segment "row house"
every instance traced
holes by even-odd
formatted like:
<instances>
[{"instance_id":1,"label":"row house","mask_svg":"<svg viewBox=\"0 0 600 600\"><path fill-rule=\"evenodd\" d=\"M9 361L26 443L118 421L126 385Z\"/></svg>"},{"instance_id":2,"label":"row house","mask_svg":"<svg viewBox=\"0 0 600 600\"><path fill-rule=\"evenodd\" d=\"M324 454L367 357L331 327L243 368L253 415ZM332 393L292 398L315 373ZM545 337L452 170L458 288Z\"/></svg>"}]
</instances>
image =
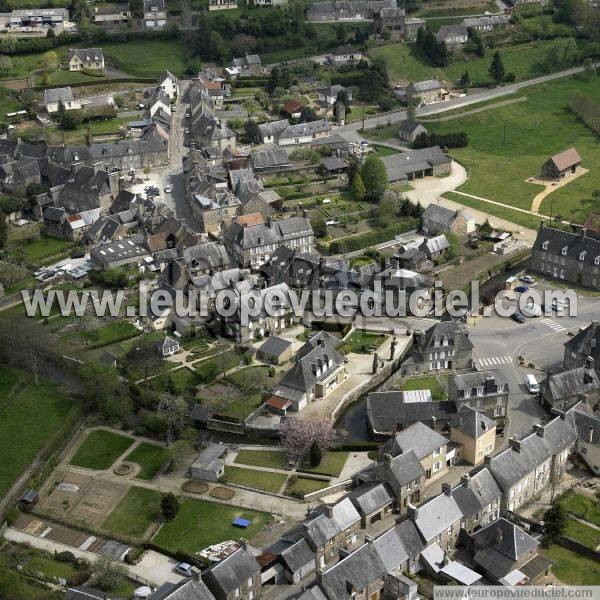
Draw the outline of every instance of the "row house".
<instances>
[{"instance_id":1,"label":"row house","mask_svg":"<svg viewBox=\"0 0 600 600\"><path fill-rule=\"evenodd\" d=\"M448 399L454 402L459 410L464 404L484 413L490 418L503 421L507 414L508 397L510 392L508 381L501 371L495 370L464 373L451 375L448 380Z\"/></svg>"},{"instance_id":2,"label":"row house","mask_svg":"<svg viewBox=\"0 0 600 600\"><path fill-rule=\"evenodd\" d=\"M473 474L465 474L461 477L460 484L453 488L452 493L462 515L461 528L470 534L499 518L500 514L502 491L488 468L484 468Z\"/></svg>"},{"instance_id":3,"label":"row house","mask_svg":"<svg viewBox=\"0 0 600 600\"><path fill-rule=\"evenodd\" d=\"M597 372L600 367L600 323L594 321L585 328L581 330L564 344L565 349L563 360L563 369L568 370L580 367L594 368Z\"/></svg>"},{"instance_id":4,"label":"row house","mask_svg":"<svg viewBox=\"0 0 600 600\"><path fill-rule=\"evenodd\" d=\"M545 408L551 411L555 409L563 412L568 410L580 401L584 401L594 407L600 399L600 382L594 369L585 367L578 367L555 374L548 373L546 377L540 384L540 398Z\"/></svg>"}]
</instances>

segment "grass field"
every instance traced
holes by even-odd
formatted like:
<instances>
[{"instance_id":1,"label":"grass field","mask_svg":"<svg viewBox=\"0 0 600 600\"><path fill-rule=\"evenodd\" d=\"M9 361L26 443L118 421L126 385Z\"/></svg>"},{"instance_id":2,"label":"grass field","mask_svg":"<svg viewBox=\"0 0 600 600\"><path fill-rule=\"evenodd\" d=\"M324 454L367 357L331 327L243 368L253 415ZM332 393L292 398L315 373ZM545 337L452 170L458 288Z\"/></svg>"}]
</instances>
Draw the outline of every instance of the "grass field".
<instances>
[{"instance_id":1,"label":"grass field","mask_svg":"<svg viewBox=\"0 0 600 600\"><path fill-rule=\"evenodd\" d=\"M594 528L584 524L571 518L569 518L567 522L567 526L565 531L565 535L580 542L582 544L589 548L594 549L600 544L600 531Z\"/></svg>"},{"instance_id":2,"label":"grass field","mask_svg":"<svg viewBox=\"0 0 600 600\"><path fill-rule=\"evenodd\" d=\"M283 474L231 466L226 466L223 481L250 487L274 493L278 493L285 483L287 479L287 475Z\"/></svg>"},{"instance_id":3,"label":"grass field","mask_svg":"<svg viewBox=\"0 0 600 600\"><path fill-rule=\"evenodd\" d=\"M185 45L181 40L138 40L120 44L106 43L102 45L107 62L112 66L134 76L143 77L154 77L159 75L163 70L168 69L177 76L182 76L185 66Z\"/></svg>"},{"instance_id":4,"label":"grass field","mask_svg":"<svg viewBox=\"0 0 600 600\"><path fill-rule=\"evenodd\" d=\"M49 442L73 409L73 403L60 392L57 385L44 379L36 386L29 374L23 371L0 368L0 452L2 459L0 466L0 497L3 497L12 484L33 460L41 449Z\"/></svg>"},{"instance_id":5,"label":"grass field","mask_svg":"<svg viewBox=\"0 0 600 600\"><path fill-rule=\"evenodd\" d=\"M77 336L83 340L93 348L99 348L126 339L139 335L139 330L135 328L132 324L127 321L115 321L96 329L86 330L78 333Z\"/></svg>"},{"instance_id":6,"label":"grass field","mask_svg":"<svg viewBox=\"0 0 600 600\"><path fill-rule=\"evenodd\" d=\"M100 429L90 432L71 460L70 464L91 469L100 470L108 469L120 455L124 453L133 443L134 439L109 431Z\"/></svg>"},{"instance_id":7,"label":"grass field","mask_svg":"<svg viewBox=\"0 0 600 600\"><path fill-rule=\"evenodd\" d=\"M431 390L432 400L444 400L447 396L445 391L438 380L435 376L425 376L421 377L416 377L410 378L404 381L401 386L401 391L406 391L427 389Z\"/></svg>"},{"instance_id":8,"label":"grass field","mask_svg":"<svg viewBox=\"0 0 600 600\"><path fill-rule=\"evenodd\" d=\"M190 553L195 553L209 545L232 539L239 539L241 535L250 540L269 520L269 514L233 506L229 506L207 501L186 498L183 502L175 520L171 522L164 523L152 541L156 544L172 552L180 550ZM252 521L247 529L240 529L232 525L232 521L239 516Z\"/></svg>"},{"instance_id":9,"label":"grass field","mask_svg":"<svg viewBox=\"0 0 600 600\"><path fill-rule=\"evenodd\" d=\"M301 498L305 495L322 489L328 487L329 483L326 481L322 481L299 476L295 480L289 481L285 491L286 494L297 498Z\"/></svg>"},{"instance_id":10,"label":"grass field","mask_svg":"<svg viewBox=\"0 0 600 600\"><path fill-rule=\"evenodd\" d=\"M583 495L569 491L560 498L560 502L567 511L600 527L600 505L597 500L588 497Z\"/></svg>"},{"instance_id":11,"label":"grass field","mask_svg":"<svg viewBox=\"0 0 600 600\"><path fill-rule=\"evenodd\" d=\"M284 451L256 450L240 450L237 455L234 462L240 464L278 469L283 469L287 462L287 456Z\"/></svg>"},{"instance_id":12,"label":"grass field","mask_svg":"<svg viewBox=\"0 0 600 600\"><path fill-rule=\"evenodd\" d=\"M600 585L600 572L598 568L598 563L591 558L587 558L556 545L554 545L547 549L542 551L549 559L555 562L558 566L552 568L552 572L561 582L567 585Z\"/></svg>"},{"instance_id":13,"label":"grass field","mask_svg":"<svg viewBox=\"0 0 600 600\"><path fill-rule=\"evenodd\" d=\"M160 501L161 495L156 491L144 488L136 487L131 487L125 496L103 523L103 528L125 535L140 538L144 536L149 527L155 520L159 519L161 514L160 507Z\"/></svg>"},{"instance_id":14,"label":"grass field","mask_svg":"<svg viewBox=\"0 0 600 600\"><path fill-rule=\"evenodd\" d=\"M358 330L356 330L343 342L344 352L365 353L369 353L371 348L380 346L384 340L384 336L379 334Z\"/></svg>"},{"instance_id":15,"label":"grass field","mask_svg":"<svg viewBox=\"0 0 600 600\"><path fill-rule=\"evenodd\" d=\"M339 476L344 467L345 464L348 457L348 452L342 451L338 452L327 452L323 457L320 464L314 468L307 462L302 464L301 470L312 473L336 477Z\"/></svg>"},{"instance_id":16,"label":"grass field","mask_svg":"<svg viewBox=\"0 0 600 600\"><path fill-rule=\"evenodd\" d=\"M474 85L488 85L489 81L488 71L492 55L490 51L483 58L472 57L468 60L458 60L443 68L431 66L423 56L414 44L399 43L385 45L371 50L368 55L372 58L378 56L383 57L386 63L391 82L404 82L425 80L436 76L441 80L456 82L467 68ZM527 79L536 75L534 66L545 54L552 41L540 41L529 44L518 45L500 49L506 73L514 73L517 81ZM438 24L449 24L439 20Z\"/></svg>"},{"instance_id":17,"label":"grass field","mask_svg":"<svg viewBox=\"0 0 600 600\"><path fill-rule=\"evenodd\" d=\"M580 91L591 97L600 96L600 77L595 77L588 81L581 75L521 90L527 101L505 106L445 122L427 123L428 130L438 133L465 131L469 137L469 147L451 150L451 154L469 170L469 181L459 190L530 211L533 198L544 188L525 180L539 173L541 165L551 156L574 145L582 157L584 166L589 172L546 197L541 206L540 213L548 215L550 211L550 202L554 199L553 214L580 223L596 204L592 199L592 192L598 188L598 174L600 170L600 155L597 136L584 126L566 107L573 92ZM538 220L523 213L518 218L523 225L534 228ZM502 208L476 201L484 211L503 217L499 212ZM470 199L452 195L452 199L467 206L471 205Z\"/></svg>"},{"instance_id":18,"label":"grass field","mask_svg":"<svg viewBox=\"0 0 600 600\"><path fill-rule=\"evenodd\" d=\"M68 255L73 246L73 242L43 236L38 239L30 243L21 243L16 246L12 246L9 251L13 254L22 254L27 261L37 265L47 264L60 255Z\"/></svg>"},{"instance_id":19,"label":"grass field","mask_svg":"<svg viewBox=\"0 0 600 600\"><path fill-rule=\"evenodd\" d=\"M137 476L137 478L145 480L152 480L156 475L168 459L169 453L165 447L143 442L130 453L126 456L125 460L135 462L141 466L141 470Z\"/></svg>"}]
</instances>

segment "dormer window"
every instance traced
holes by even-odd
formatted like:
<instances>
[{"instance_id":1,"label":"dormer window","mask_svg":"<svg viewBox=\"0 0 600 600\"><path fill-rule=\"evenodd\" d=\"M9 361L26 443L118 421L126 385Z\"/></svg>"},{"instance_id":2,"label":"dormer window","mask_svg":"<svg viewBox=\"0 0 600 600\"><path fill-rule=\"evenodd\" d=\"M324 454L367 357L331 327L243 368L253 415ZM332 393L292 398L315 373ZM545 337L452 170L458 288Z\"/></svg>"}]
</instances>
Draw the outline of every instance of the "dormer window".
<instances>
[{"instance_id":1,"label":"dormer window","mask_svg":"<svg viewBox=\"0 0 600 600\"><path fill-rule=\"evenodd\" d=\"M600 263L600 256L596 256L598 257L595 257L594 262L595 265L599 265Z\"/></svg>"},{"instance_id":2,"label":"dormer window","mask_svg":"<svg viewBox=\"0 0 600 600\"><path fill-rule=\"evenodd\" d=\"M567 254L568 248L568 246L566 246L562 248L561 254L564 256L568 255Z\"/></svg>"},{"instance_id":3,"label":"dormer window","mask_svg":"<svg viewBox=\"0 0 600 600\"><path fill-rule=\"evenodd\" d=\"M544 241L542 245L542 249L545 250L547 250L549 246L549 241Z\"/></svg>"},{"instance_id":4,"label":"dormer window","mask_svg":"<svg viewBox=\"0 0 600 600\"><path fill-rule=\"evenodd\" d=\"M580 253L579 258L580 261L585 261L586 251L584 251Z\"/></svg>"}]
</instances>

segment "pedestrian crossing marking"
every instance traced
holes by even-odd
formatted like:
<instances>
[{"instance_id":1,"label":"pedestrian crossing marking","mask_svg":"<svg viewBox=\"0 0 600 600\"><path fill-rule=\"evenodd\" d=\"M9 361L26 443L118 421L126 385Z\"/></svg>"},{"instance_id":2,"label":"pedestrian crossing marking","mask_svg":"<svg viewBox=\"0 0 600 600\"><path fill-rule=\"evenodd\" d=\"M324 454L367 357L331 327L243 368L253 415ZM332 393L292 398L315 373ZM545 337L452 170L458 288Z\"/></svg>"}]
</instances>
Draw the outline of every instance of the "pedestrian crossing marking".
<instances>
[{"instance_id":1,"label":"pedestrian crossing marking","mask_svg":"<svg viewBox=\"0 0 600 600\"><path fill-rule=\"evenodd\" d=\"M508 355L502 355L500 356L496 356L481 358L478 359L479 365L486 367L503 364L509 364L513 362L512 356Z\"/></svg>"},{"instance_id":2,"label":"pedestrian crossing marking","mask_svg":"<svg viewBox=\"0 0 600 600\"><path fill-rule=\"evenodd\" d=\"M553 320L549 318L545 318L539 321L556 332L566 332L567 328L561 325Z\"/></svg>"}]
</instances>

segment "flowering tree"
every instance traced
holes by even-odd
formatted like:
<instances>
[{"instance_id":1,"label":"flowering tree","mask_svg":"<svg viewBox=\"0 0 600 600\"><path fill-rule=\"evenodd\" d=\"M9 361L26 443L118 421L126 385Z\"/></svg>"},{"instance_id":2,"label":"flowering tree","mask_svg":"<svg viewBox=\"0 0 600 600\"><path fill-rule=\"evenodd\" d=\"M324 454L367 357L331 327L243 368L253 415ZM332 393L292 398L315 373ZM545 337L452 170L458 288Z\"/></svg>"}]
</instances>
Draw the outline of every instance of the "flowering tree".
<instances>
[{"instance_id":1,"label":"flowering tree","mask_svg":"<svg viewBox=\"0 0 600 600\"><path fill-rule=\"evenodd\" d=\"M325 420L314 418L289 418L282 422L280 428L280 437L282 446L286 449L290 460L295 461L303 457L308 453L315 442L319 445L320 449L324 452L328 451L333 445L335 437L335 432L330 422Z\"/></svg>"}]
</instances>

